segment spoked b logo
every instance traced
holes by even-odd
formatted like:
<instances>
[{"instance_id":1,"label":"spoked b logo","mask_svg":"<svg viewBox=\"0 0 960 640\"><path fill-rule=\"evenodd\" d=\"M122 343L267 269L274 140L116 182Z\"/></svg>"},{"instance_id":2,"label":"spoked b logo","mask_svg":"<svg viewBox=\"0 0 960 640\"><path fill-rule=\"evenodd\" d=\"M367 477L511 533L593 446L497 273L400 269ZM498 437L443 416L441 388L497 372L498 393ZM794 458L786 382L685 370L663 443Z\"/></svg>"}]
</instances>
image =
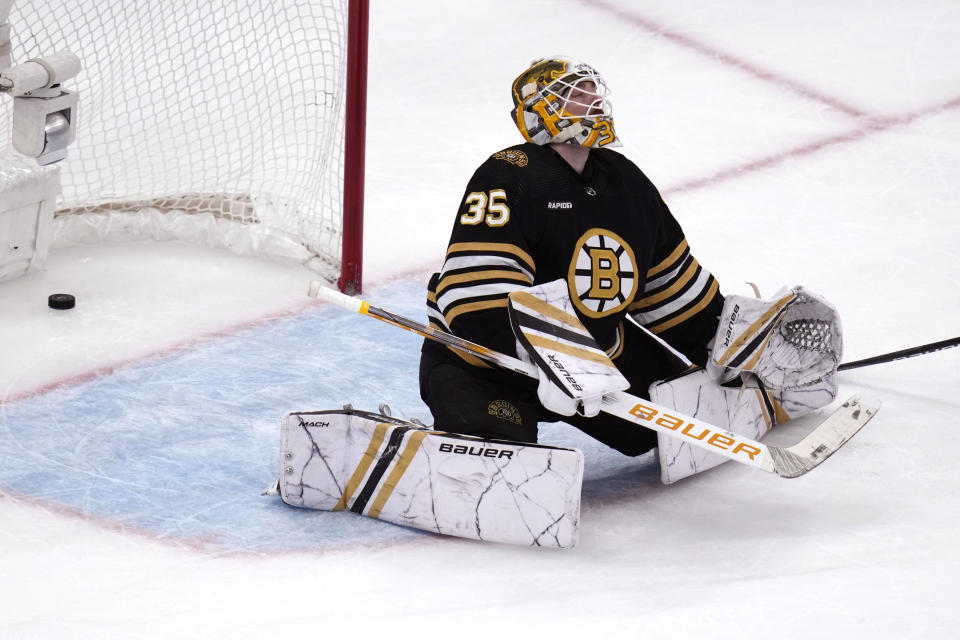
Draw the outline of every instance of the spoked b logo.
<instances>
[{"instance_id":1,"label":"spoked b logo","mask_svg":"<svg viewBox=\"0 0 960 640\"><path fill-rule=\"evenodd\" d=\"M575 306L588 317L603 317L620 311L634 299L639 283L636 272L636 263L633 250L619 235L601 228L591 228L578 239L568 272L568 283Z\"/></svg>"}]
</instances>

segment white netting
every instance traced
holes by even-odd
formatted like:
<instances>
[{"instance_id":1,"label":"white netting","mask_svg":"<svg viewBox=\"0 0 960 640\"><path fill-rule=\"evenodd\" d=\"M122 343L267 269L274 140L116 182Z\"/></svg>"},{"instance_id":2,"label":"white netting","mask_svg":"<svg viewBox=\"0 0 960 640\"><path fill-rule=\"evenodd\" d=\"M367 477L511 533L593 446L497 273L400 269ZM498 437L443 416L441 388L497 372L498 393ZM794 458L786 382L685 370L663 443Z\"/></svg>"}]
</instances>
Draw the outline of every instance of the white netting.
<instances>
[{"instance_id":1,"label":"white netting","mask_svg":"<svg viewBox=\"0 0 960 640\"><path fill-rule=\"evenodd\" d=\"M218 220L239 223L251 231L297 242L337 272L340 265L346 48L346 0L15 0L11 15L13 64L68 48L84 63L82 73L64 86L80 91L77 137L61 167L64 194L58 204L58 219L79 213L108 217L141 210L213 214ZM8 147L11 128L12 100L0 100L0 146Z\"/></svg>"},{"instance_id":2,"label":"white netting","mask_svg":"<svg viewBox=\"0 0 960 640\"><path fill-rule=\"evenodd\" d=\"M831 350L833 329L832 325L829 321L813 318L803 318L783 323L780 328L780 332L786 340L797 347L822 353L835 353Z\"/></svg>"}]
</instances>

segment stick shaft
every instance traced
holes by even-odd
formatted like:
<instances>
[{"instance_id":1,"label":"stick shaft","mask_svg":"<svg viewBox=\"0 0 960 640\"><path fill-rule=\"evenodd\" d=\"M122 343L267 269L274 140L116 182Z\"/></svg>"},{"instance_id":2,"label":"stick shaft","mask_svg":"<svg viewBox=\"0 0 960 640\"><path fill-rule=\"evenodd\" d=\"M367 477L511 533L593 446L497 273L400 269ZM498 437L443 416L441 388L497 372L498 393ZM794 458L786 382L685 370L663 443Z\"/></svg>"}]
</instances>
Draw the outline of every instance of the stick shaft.
<instances>
[{"instance_id":1,"label":"stick shaft","mask_svg":"<svg viewBox=\"0 0 960 640\"><path fill-rule=\"evenodd\" d=\"M474 355L507 369L532 377L538 377L538 371L535 365L523 361L503 353L495 351L441 330L397 315L368 304L366 309L359 312L415 333L427 338Z\"/></svg>"},{"instance_id":2,"label":"stick shaft","mask_svg":"<svg viewBox=\"0 0 960 640\"><path fill-rule=\"evenodd\" d=\"M842 371L909 358L950 348L960 346L960 337L956 337L950 339L879 355L851 362L841 364L837 370Z\"/></svg>"},{"instance_id":3,"label":"stick shaft","mask_svg":"<svg viewBox=\"0 0 960 640\"><path fill-rule=\"evenodd\" d=\"M601 407L603 412L640 426L678 438L689 445L709 451L740 463L788 478L797 477L816 467L835 452L875 415L878 406L863 405L856 396L849 399L800 442L789 447L770 446L624 392L615 392L604 395ZM531 377L540 377L536 366L461 338L436 328L397 315L341 293L312 283L309 294L340 306L377 319L482 358L503 367Z\"/></svg>"},{"instance_id":4,"label":"stick shaft","mask_svg":"<svg viewBox=\"0 0 960 640\"><path fill-rule=\"evenodd\" d=\"M601 410L638 425L656 431L676 436L696 447L700 447L746 465L756 467L771 472L775 472L773 459L766 445L746 437L714 426L697 419L623 392L616 392L605 396ZM405 318L328 288L322 287L317 290L311 285L310 295L325 300L343 308L367 315L446 345L469 353L505 368L532 377L539 377L537 366L487 348L436 328ZM705 438L707 432L719 435L723 438Z\"/></svg>"}]
</instances>

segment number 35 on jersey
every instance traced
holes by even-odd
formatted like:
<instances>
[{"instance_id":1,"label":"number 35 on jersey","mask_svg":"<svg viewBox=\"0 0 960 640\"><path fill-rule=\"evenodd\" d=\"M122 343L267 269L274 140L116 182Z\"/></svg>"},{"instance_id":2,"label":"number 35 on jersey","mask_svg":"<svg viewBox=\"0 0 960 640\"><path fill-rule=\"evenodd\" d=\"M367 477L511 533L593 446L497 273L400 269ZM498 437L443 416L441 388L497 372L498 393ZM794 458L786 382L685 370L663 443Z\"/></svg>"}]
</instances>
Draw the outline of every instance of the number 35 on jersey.
<instances>
[{"instance_id":1,"label":"number 35 on jersey","mask_svg":"<svg viewBox=\"0 0 960 640\"><path fill-rule=\"evenodd\" d=\"M510 217L510 210L506 202L506 193L504 189L493 189L487 192L470 192L463 203L468 206L468 210L460 216L460 224L467 225L476 225L484 223L492 227L502 226L508 222Z\"/></svg>"}]
</instances>

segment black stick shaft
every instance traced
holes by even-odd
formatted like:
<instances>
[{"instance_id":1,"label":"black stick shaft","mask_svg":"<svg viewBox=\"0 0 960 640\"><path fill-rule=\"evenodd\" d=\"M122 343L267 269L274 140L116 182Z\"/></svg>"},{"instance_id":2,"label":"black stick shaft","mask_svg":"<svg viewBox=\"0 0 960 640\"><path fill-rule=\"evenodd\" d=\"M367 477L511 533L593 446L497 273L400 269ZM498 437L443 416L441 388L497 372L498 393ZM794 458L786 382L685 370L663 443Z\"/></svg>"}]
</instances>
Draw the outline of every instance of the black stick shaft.
<instances>
[{"instance_id":1,"label":"black stick shaft","mask_svg":"<svg viewBox=\"0 0 960 640\"><path fill-rule=\"evenodd\" d=\"M954 347L960 346L960 337L955 337L950 339L893 352L851 362L841 364L838 369L840 371L863 367L912 357Z\"/></svg>"}]
</instances>

